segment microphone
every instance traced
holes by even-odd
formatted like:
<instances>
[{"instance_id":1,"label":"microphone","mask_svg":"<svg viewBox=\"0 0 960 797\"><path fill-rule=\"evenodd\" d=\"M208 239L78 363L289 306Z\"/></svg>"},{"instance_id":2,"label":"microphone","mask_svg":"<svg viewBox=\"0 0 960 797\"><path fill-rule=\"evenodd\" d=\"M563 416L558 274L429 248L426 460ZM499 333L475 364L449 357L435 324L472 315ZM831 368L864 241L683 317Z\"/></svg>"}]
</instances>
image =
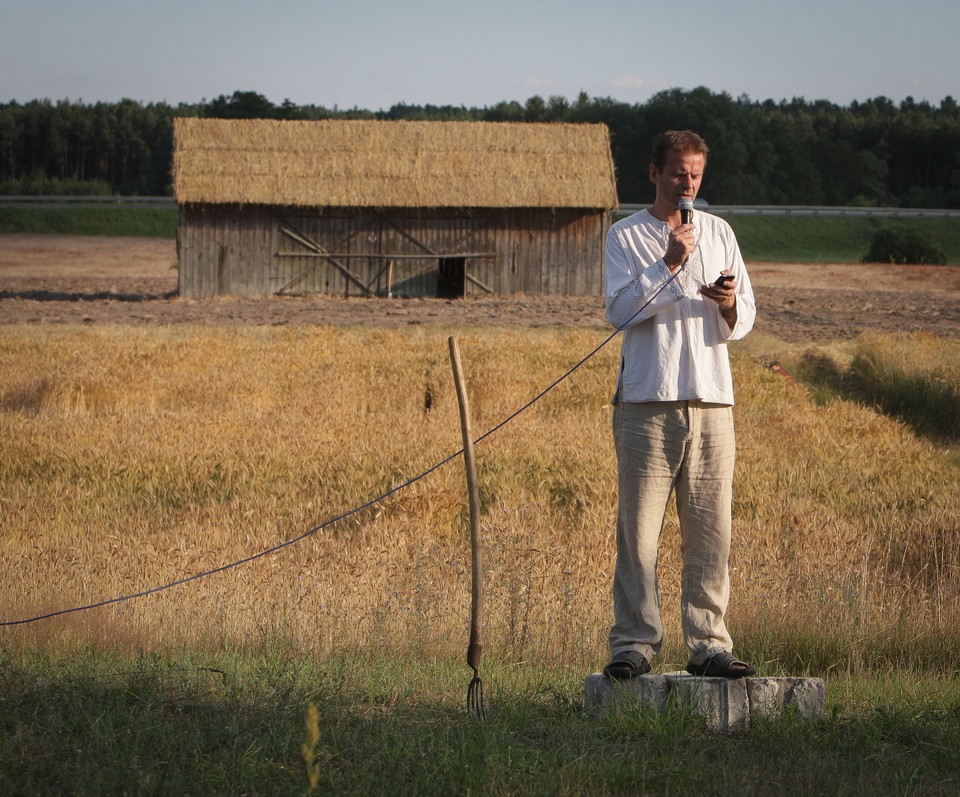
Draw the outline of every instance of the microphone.
<instances>
[{"instance_id":1,"label":"microphone","mask_svg":"<svg viewBox=\"0 0 960 797\"><path fill-rule=\"evenodd\" d=\"M680 210L682 224L686 224L690 223L694 206L692 200L686 197L684 197L679 200L678 206Z\"/></svg>"}]
</instances>

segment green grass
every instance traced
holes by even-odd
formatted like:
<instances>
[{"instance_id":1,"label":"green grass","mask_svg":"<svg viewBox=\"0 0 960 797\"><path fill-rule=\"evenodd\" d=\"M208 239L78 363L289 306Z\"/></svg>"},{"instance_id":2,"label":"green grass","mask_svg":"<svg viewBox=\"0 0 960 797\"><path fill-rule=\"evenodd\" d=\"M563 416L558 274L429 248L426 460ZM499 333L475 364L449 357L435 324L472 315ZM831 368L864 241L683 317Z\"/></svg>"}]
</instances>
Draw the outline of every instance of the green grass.
<instances>
[{"instance_id":1,"label":"green grass","mask_svg":"<svg viewBox=\"0 0 960 797\"><path fill-rule=\"evenodd\" d=\"M114 205L101 207L46 207L0 206L0 233L89 235L94 236L118 236L176 238L178 218L177 207L148 207L125 205Z\"/></svg>"},{"instance_id":2,"label":"green grass","mask_svg":"<svg viewBox=\"0 0 960 797\"><path fill-rule=\"evenodd\" d=\"M901 226L920 231L946 252L948 264L960 264L960 226L955 219L912 218L908 219L832 218L724 215L733 228L745 257L749 260L774 261L793 263L842 263L859 261L870 248L870 241L877 230L889 226Z\"/></svg>"},{"instance_id":3,"label":"green grass","mask_svg":"<svg viewBox=\"0 0 960 797\"><path fill-rule=\"evenodd\" d=\"M651 711L613 712L592 716L582 711L583 675L551 663L485 667L487 718L482 721L466 713L463 703L470 672L461 661L402 661L361 653L319 663L275 643L266 650L166 657L75 651L71 654L1 654L3 690L0 702L0 792L7 794L393 794L416 795L481 794L784 794L956 794L960 769L960 686L956 679L891 673L855 678L840 674L827 680L827 709L822 719L806 720L792 714L759 723L731 737L710 733L698 718L677 708L660 716ZM315 741L306 748L309 705L316 706ZM316 787L308 789L307 761L315 768Z\"/></svg>"}]
</instances>

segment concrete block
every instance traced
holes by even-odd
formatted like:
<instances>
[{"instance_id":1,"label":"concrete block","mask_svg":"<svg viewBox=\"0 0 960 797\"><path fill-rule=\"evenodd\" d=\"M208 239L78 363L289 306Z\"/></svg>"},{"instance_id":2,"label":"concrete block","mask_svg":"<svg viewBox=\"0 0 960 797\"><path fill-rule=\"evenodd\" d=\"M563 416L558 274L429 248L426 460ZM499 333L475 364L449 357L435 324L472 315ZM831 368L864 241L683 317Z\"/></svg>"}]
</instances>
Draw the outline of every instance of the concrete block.
<instances>
[{"instance_id":1,"label":"concrete block","mask_svg":"<svg viewBox=\"0 0 960 797\"><path fill-rule=\"evenodd\" d=\"M668 683L670 700L679 706L689 707L706 720L707 727L711 730L723 733L729 733L739 730L749 723L750 713L750 703L745 679L712 678L693 676L684 672L676 672L665 675Z\"/></svg>"},{"instance_id":2,"label":"concrete block","mask_svg":"<svg viewBox=\"0 0 960 797\"><path fill-rule=\"evenodd\" d=\"M793 677L773 678L758 677L738 679L712 678L694 676L684 672L662 674L649 674L622 681L611 679L600 673L589 674L585 681L584 705L587 710L596 711L614 707L648 706L659 712L667 711L672 704L690 708L705 719L708 728L721 733L735 732L749 723L751 717L764 718L775 717L788 706L794 706L801 716L812 719L823 715L826 688L822 679Z\"/></svg>"},{"instance_id":3,"label":"concrete block","mask_svg":"<svg viewBox=\"0 0 960 797\"><path fill-rule=\"evenodd\" d=\"M773 717L782 712L785 707L794 706L801 716L808 719L817 718L823 715L825 700L825 685L823 680L819 678L787 677L770 678L757 677L746 679L752 717Z\"/></svg>"},{"instance_id":4,"label":"concrete block","mask_svg":"<svg viewBox=\"0 0 960 797\"><path fill-rule=\"evenodd\" d=\"M584 704L586 708L608 708L615 705L628 706L643 705L655 708L658 712L664 710L668 694L668 685L666 677L662 675L649 674L632 679L620 680L612 679L600 673L588 675L585 681L585 699Z\"/></svg>"}]
</instances>

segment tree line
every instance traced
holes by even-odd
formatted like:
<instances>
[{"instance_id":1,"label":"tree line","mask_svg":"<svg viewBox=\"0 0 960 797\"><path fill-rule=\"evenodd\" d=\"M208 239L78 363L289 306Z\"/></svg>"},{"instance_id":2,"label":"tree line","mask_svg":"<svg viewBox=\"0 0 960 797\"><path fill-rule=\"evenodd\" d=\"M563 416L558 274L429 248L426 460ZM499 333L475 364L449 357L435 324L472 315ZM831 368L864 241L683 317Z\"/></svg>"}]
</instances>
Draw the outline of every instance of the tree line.
<instances>
[{"instance_id":1,"label":"tree line","mask_svg":"<svg viewBox=\"0 0 960 797\"><path fill-rule=\"evenodd\" d=\"M715 204L882 206L960 208L960 108L950 95L936 106L909 98L897 104L883 96L842 106L823 100L756 101L700 88L689 90L674 89L660 92L641 105L581 94L573 101L560 97L533 96L524 103L512 101L481 108L398 104L385 111L276 104L256 92L240 91L192 104L142 103L131 100L92 103L42 100L0 103L0 194L81 194L162 195L171 193L172 119L182 116L220 118L428 120L605 123L609 128L621 203L646 203L653 194L646 173L653 136L663 129L690 128L702 133L711 148L710 165L700 194Z\"/></svg>"}]
</instances>

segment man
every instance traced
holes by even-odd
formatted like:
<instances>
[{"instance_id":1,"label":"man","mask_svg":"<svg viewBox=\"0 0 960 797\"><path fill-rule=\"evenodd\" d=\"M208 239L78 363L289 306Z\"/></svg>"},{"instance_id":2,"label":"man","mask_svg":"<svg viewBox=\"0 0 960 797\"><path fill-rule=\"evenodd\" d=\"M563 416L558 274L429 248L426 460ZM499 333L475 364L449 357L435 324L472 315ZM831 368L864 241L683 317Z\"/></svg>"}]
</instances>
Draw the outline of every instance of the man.
<instances>
[{"instance_id":1,"label":"man","mask_svg":"<svg viewBox=\"0 0 960 797\"><path fill-rule=\"evenodd\" d=\"M606 313L612 326L624 329L619 376L614 400L613 429L618 468L617 559L613 586L614 620L609 637L612 659L603 672L613 678L631 678L648 672L663 640L657 580L658 542L669 497L675 491L681 533L682 567L681 601L683 634L691 655L686 670L697 675L735 678L753 675L756 669L734 657L725 619L729 593L732 487L735 453L732 406L735 401L726 342L744 337L754 325L755 299L739 248L730 226L720 218L699 211L683 224L680 206L696 199L707 163L708 147L700 136L690 131L666 131L655 140L648 176L657 189L653 205L612 225L606 239ZM718 284L722 273L733 278Z\"/></svg>"}]
</instances>

